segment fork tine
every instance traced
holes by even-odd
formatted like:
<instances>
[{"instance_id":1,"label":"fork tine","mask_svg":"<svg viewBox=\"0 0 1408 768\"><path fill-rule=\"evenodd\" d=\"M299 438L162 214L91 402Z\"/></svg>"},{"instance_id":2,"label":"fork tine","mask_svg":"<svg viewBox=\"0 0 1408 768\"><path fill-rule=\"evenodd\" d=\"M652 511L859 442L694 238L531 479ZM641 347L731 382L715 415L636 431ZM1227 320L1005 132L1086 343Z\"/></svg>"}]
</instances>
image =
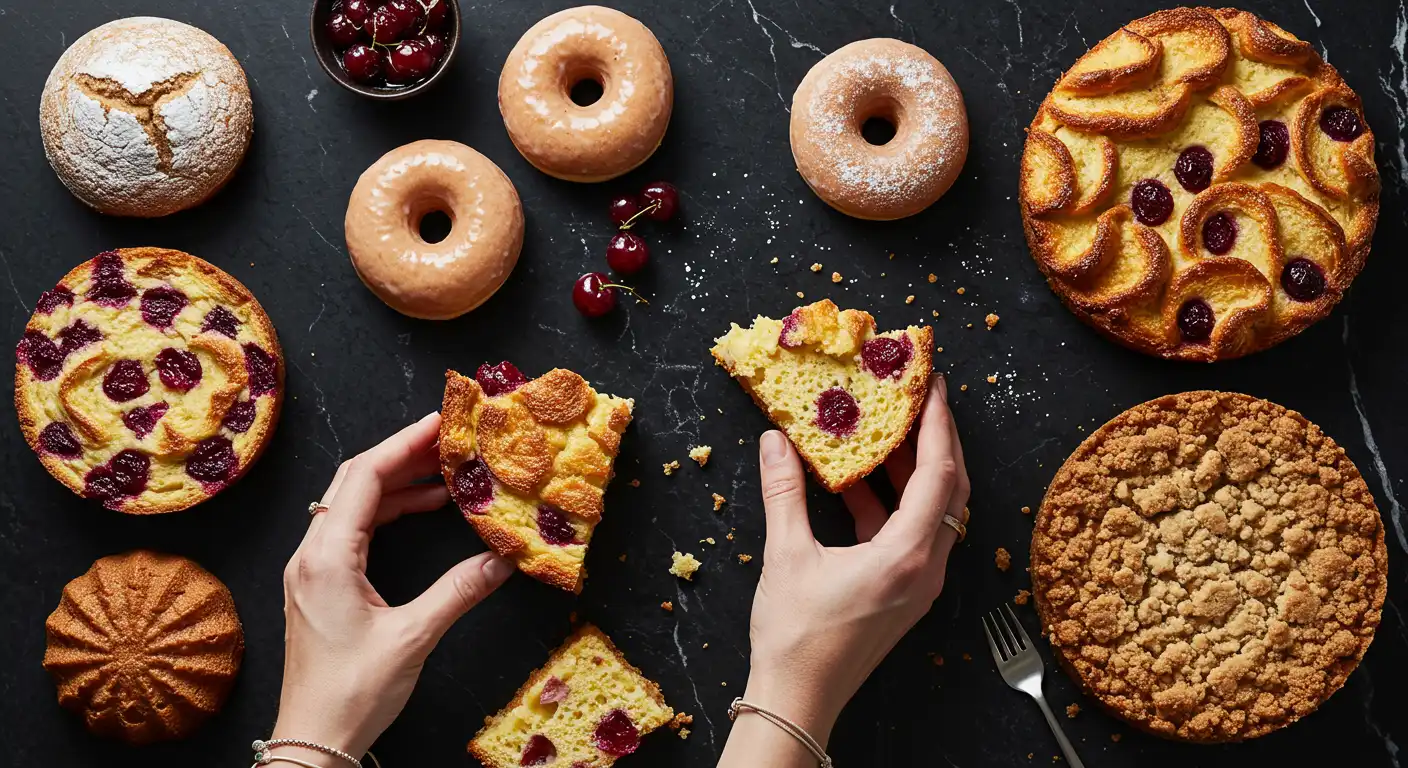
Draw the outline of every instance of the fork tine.
<instances>
[{"instance_id":1,"label":"fork tine","mask_svg":"<svg viewBox=\"0 0 1408 768\"><path fill-rule=\"evenodd\" d=\"M1024 648L1018 641L1012 630L1008 625L1006 619L1000 611L995 611L991 614L995 617L995 623L999 625L1002 634L1009 647L1012 648L1012 655L1014 656Z\"/></svg>"},{"instance_id":2,"label":"fork tine","mask_svg":"<svg viewBox=\"0 0 1408 768\"><path fill-rule=\"evenodd\" d=\"M1026 632L1020 620L1018 620L1010 606L1004 603L1004 607L1013 624L1015 625L1022 641L1024 648L1032 646L1032 641Z\"/></svg>"},{"instance_id":3,"label":"fork tine","mask_svg":"<svg viewBox=\"0 0 1408 768\"><path fill-rule=\"evenodd\" d=\"M1003 663L1006 659L1006 655L1000 650L988 625L988 619L984 615L981 619L987 640L995 661L999 664Z\"/></svg>"}]
</instances>

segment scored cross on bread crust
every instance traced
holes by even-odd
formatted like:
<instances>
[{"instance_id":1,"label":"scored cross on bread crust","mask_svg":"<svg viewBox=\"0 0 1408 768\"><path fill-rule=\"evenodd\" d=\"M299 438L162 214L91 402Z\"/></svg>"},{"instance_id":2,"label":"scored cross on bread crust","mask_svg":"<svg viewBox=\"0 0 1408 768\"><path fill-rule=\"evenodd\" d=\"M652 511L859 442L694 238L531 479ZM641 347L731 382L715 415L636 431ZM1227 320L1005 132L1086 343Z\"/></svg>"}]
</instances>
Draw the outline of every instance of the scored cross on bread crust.
<instances>
[{"instance_id":1,"label":"scored cross on bread crust","mask_svg":"<svg viewBox=\"0 0 1408 768\"><path fill-rule=\"evenodd\" d=\"M579 374L557 368L530 382L509 362L495 366L482 366L475 379L447 370L439 446L443 476L463 514L493 551L513 560L524 573L563 589L579 593L585 577L584 558L595 525L602 519L604 488L610 479L622 434L631 421L634 401L597 393Z\"/></svg>"},{"instance_id":2,"label":"scored cross on bread crust","mask_svg":"<svg viewBox=\"0 0 1408 768\"><path fill-rule=\"evenodd\" d=\"M877 334L874 318L862 310L840 310L828 299L796 309L781 321L759 316L748 330L735 324L710 350L718 363L734 377L791 440L818 481L829 491L837 494L869 475L904 440L923 403L932 369L932 329L925 326Z\"/></svg>"},{"instance_id":3,"label":"scored cross on bread crust","mask_svg":"<svg viewBox=\"0 0 1408 768\"><path fill-rule=\"evenodd\" d=\"M1239 9L1175 8L1135 20L1094 46L1061 77L1031 123L1021 166L1020 197L1029 247L1056 294L1082 319L1115 340L1146 353L1173 359L1212 361L1245 355L1277 344L1327 315L1364 265L1379 210L1379 177L1374 161L1374 141L1356 95L1310 45L1271 23Z\"/></svg>"}]
</instances>

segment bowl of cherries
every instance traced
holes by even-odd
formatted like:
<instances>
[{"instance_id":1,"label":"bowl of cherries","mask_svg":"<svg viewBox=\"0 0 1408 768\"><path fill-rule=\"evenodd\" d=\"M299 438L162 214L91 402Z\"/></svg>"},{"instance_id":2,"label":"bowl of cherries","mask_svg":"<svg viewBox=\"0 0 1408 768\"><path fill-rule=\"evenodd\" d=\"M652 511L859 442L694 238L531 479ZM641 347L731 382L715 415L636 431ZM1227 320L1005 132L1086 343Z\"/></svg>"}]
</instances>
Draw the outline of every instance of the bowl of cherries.
<instances>
[{"instance_id":1,"label":"bowl of cherries","mask_svg":"<svg viewBox=\"0 0 1408 768\"><path fill-rule=\"evenodd\" d=\"M394 100L408 97L426 88L448 69L459 41L460 23L458 0L315 0L310 18L310 35L320 66L340 85L359 94L380 100Z\"/></svg>"}]
</instances>

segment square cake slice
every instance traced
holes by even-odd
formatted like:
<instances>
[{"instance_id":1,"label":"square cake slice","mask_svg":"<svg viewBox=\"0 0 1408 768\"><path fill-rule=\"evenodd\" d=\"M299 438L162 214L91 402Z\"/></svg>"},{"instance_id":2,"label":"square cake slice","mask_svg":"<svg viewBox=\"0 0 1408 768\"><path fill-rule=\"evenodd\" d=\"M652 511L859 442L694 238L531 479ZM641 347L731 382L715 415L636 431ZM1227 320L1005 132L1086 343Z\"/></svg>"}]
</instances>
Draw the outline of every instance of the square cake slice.
<instances>
[{"instance_id":1,"label":"square cake slice","mask_svg":"<svg viewBox=\"0 0 1408 768\"><path fill-rule=\"evenodd\" d=\"M509 704L486 722L467 748L487 768L515 768L519 766L550 765L566 768L605 768L614 764L618 758L636 751L642 736L670 722L674 717L657 684L644 677L638 669L629 664L607 636L590 623L581 627L552 653L545 665L532 673Z\"/></svg>"},{"instance_id":2,"label":"square cake slice","mask_svg":"<svg viewBox=\"0 0 1408 768\"><path fill-rule=\"evenodd\" d=\"M487 544L498 553L513 560L522 572L562 589L580 593L585 576L584 559L594 527L602 518L604 489L611 477L621 437L631 420L634 401L598 393L578 374L558 368L530 381L509 362L481 366L474 379L447 370L439 442L442 473L459 508Z\"/></svg>"},{"instance_id":3,"label":"square cake slice","mask_svg":"<svg viewBox=\"0 0 1408 768\"><path fill-rule=\"evenodd\" d=\"M710 350L719 364L738 380L768 416L790 439L822 486L833 493L843 491L878 467L906 436L923 403L932 369L932 328L923 326L877 334L873 316L861 310L840 310L829 299L798 308L781 321L759 316L747 330L736 324Z\"/></svg>"}]
</instances>

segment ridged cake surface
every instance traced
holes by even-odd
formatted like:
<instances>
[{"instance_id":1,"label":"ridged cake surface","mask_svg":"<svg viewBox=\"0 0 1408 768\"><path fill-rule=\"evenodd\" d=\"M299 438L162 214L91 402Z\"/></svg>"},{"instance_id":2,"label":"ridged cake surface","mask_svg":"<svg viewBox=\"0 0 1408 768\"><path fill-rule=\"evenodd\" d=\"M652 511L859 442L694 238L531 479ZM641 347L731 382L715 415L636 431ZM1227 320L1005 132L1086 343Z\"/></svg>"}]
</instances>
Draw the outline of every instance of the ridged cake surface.
<instances>
[{"instance_id":1,"label":"ridged cake surface","mask_svg":"<svg viewBox=\"0 0 1408 768\"><path fill-rule=\"evenodd\" d=\"M499 554L512 559L523 572L562 589L580 592L585 575L584 558L594 529L603 516L605 486L611 478L621 436L631 421L634 401L596 392L579 374L558 368L530 381L508 362L495 366L482 366L473 379L447 370L439 447L443 475L458 506L486 543Z\"/></svg>"},{"instance_id":2,"label":"ridged cake surface","mask_svg":"<svg viewBox=\"0 0 1408 768\"><path fill-rule=\"evenodd\" d=\"M840 310L829 299L796 309L782 321L759 316L747 330L736 324L710 350L718 363L737 379L769 417L789 437L818 481L830 492L840 492L869 474L904 440L923 403L932 369L932 328L923 326L877 334L874 318L862 310Z\"/></svg>"},{"instance_id":3,"label":"ridged cake surface","mask_svg":"<svg viewBox=\"0 0 1408 768\"><path fill-rule=\"evenodd\" d=\"M1241 356L1278 344L1328 314L1364 265L1379 210L1379 175L1374 162L1374 140L1356 95L1310 44L1252 14L1234 9L1174 8L1130 22L1088 51L1059 80L1030 125L1021 167L1020 198L1029 247L1054 290L1078 316L1108 336L1150 355L1207 362Z\"/></svg>"},{"instance_id":4,"label":"ridged cake surface","mask_svg":"<svg viewBox=\"0 0 1408 768\"><path fill-rule=\"evenodd\" d=\"M469 752L487 768L516 768L520 766L547 765L577 768L607 768L623 756L633 753L644 735L670 722L675 713L666 703L659 687L631 665L603 632L589 624L580 628L552 653L545 665L534 672L517 692L513 700L497 714L485 719L485 725L469 744Z\"/></svg>"},{"instance_id":5,"label":"ridged cake surface","mask_svg":"<svg viewBox=\"0 0 1408 768\"><path fill-rule=\"evenodd\" d=\"M168 249L138 248L105 252L73 269L40 299L16 349L15 402L23 435L50 473L75 492L128 514L153 514L183 510L221 491L247 471L271 439L283 399L283 360L277 336L264 310L242 284L220 269L192 255Z\"/></svg>"},{"instance_id":6,"label":"ridged cake surface","mask_svg":"<svg viewBox=\"0 0 1408 768\"><path fill-rule=\"evenodd\" d=\"M90 731L137 744L185 737L223 705L239 669L244 649L242 628L230 592L216 577L187 558L140 550L98 559L87 573L66 585L59 605L45 623L48 642L43 664L57 682L59 703L83 717Z\"/></svg>"}]
</instances>

